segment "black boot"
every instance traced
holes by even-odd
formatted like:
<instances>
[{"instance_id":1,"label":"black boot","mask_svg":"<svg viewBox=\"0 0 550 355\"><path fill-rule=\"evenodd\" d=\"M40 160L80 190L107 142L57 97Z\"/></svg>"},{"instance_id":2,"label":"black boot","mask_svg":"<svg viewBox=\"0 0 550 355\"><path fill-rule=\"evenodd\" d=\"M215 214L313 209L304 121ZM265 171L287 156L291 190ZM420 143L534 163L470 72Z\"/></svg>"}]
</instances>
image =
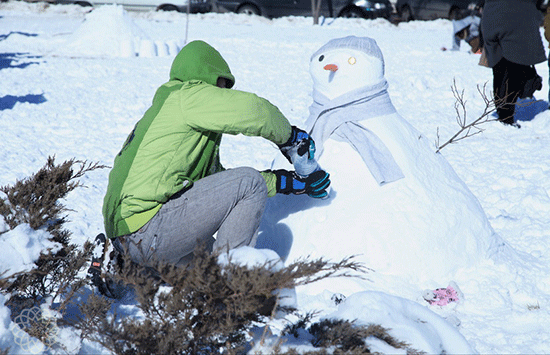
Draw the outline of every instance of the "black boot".
<instances>
[{"instance_id":1,"label":"black boot","mask_svg":"<svg viewBox=\"0 0 550 355\"><path fill-rule=\"evenodd\" d=\"M518 129L521 128L520 124L514 121L513 117L502 120L498 120L501 122L506 125L509 125L518 128Z\"/></svg>"}]
</instances>

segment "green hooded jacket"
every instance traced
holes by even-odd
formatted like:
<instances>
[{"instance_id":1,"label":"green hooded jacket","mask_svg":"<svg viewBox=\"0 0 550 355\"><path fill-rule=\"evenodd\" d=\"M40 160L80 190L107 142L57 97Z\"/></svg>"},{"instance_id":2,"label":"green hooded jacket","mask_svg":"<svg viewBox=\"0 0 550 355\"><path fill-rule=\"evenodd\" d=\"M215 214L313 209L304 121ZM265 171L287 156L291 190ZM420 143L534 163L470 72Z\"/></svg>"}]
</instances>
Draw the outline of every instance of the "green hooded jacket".
<instances>
[{"instance_id":1,"label":"green hooded jacket","mask_svg":"<svg viewBox=\"0 0 550 355\"><path fill-rule=\"evenodd\" d=\"M268 101L250 93L216 87L218 77L226 78L231 88L235 80L226 62L214 48L202 41L193 41L186 45L175 58L170 71L170 80L158 89L153 99L152 105L134 127L114 161L103 206L103 212L106 235L111 238L135 232L149 221L170 197L184 188L189 188L194 181L223 170L218 154L222 133L264 137L277 145L285 143L291 135L291 125L279 110ZM263 174L271 197L275 194L275 175L267 172Z\"/></svg>"}]
</instances>

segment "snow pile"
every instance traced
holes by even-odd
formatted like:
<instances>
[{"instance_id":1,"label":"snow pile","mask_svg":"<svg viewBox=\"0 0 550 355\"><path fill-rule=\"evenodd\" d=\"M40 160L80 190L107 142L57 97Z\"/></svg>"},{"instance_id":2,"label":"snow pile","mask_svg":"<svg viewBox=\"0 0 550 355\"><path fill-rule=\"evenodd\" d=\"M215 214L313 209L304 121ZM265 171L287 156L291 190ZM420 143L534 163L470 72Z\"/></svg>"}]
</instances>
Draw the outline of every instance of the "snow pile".
<instances>
[{"instance_id":1,"label":"snow pile","mask_svg":"<svg viewBox=\"0 0 550 355\"><path fill-rule=\"evenodd\" d=\"M71 36L65 45L57 50L56 55L77 56L128 57L139 56L143 57L168 56L175 56L181 48L179 41L175 40L152 40L133 20L120 5L106 5L97 8L87 14L83 23Z\"/></svg>"},{"instance_id":2,"label":"snow pile","mask_svg":"<svg viewBox=\"0 0 550 355\"><path fill-rule=\"evenodd\" d=\"M379 324L388 329L390 334L396 338L409 344L415 349L430 354L475 354L476 352L466 340L463 335L459 333L455 327L441 317L425 307L413 301L379 292L366 292L354 293L339 306L337 311L329 315L329 317L354 321L358 324L366 325L371 324ZM389 353L394 353L387 345L373 339L369 342L372 352Z\"/></svg>"},{"instance_id":3,"label":"snow pile","mask_svg":"<svg viewBox=\"0 0 550 355\"><path fill-rule=\"evenodd\" d=\"M10 311L7 307L3 306L0 309L0 349L6 349L15 345L13 339L13 335L10 328L13 324L10 319ZM7 297L0 293L0 304L3 305L8 299Z\"/></svg>"},{"instance_id":4,"label":"snow pile","mask_svg":"<svg viewBox=\"0 0 550 355\"><path fill-rule=\"evenodd\" d=\"M0 232L4 232L0 236L0 277L3 275L9 276L19 272L27 272L36 267L34 262L38 260L40 254L49 250L54 252L60 249L62 245L48 240L53 236L49 233L42 230L34 230L27 224L22 224L13 229L8 231L4 219L0 217ZM31 337L19 327L16 323L11 321L10 315L10 311L7 307L3 306L0 309L0 349L10 348L12 354L24 353L29 354L42 354L46 347L37 339ZM2 306L9 298L0 293L0 303ZM26 325L28 328L28 320Z\"/></svg>"},{"instance_id":5,"label":"snow pile","mask_svg":"<svg viewBox=\"0 0 550 355\"><path fill-rule=\"evenodd\" d=\"M0 250L3 250L0 254L0 275L5 272L8 275L20 272L30 271L35 266L34 263L43 251L50 249L54 252L61 248L60 244L50 241L51 234L42 230L34 230L27 224L22 224L12 230L0 235Z\"/></svg>"},{"instance_id":6,"label":"snow pile","mask_svg":"<svg viewBox=\"0 0 550 355\"><path fill-rule=\"evenodd\" d=\"M230 263L250 268L264 266L268 267L271 270L276 271L280 270L284 267L284 263L280 259L278 255L273 251L268 249L257 249L250 247L243 247L231 250L227 253L221 254L218 259L218 263L221 265L227 265Z\"/></svg>"}]
</instances>

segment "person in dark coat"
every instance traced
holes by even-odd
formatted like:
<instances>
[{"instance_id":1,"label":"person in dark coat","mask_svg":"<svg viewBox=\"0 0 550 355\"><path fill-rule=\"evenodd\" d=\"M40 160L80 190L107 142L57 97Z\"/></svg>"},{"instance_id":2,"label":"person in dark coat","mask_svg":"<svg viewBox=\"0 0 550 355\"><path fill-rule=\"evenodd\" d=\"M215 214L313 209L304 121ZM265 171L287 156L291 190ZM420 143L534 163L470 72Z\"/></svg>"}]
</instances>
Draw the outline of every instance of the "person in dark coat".
<instances>
[{"instance_id":1,"label":"person in dark coat","mask_svg":"<svg viewBox=\"0 0 550 355\"><path fill-rule=\"evenodd\" d=\"M546 14L545 14L543 26L544 26L544 35L547 41L550 43L550 6L548 6L546 10ZM549 61L548 59L549 70L550 72L550 52L549 54ZM550 89L549 92L548 97L549 103L550 101Z\"/></svg>"},{"instance_id":2,"label":"person in dark coat","mask_svg":"<svg viewBox=\"0 0 550 355\"><path fill-rule=\"evenodd\" d=\"M546 60L546 56L539 29L543 15L537 8L536 0L486 0L484 5L482 22L481 26L484 40L484 48L486 52L489 67L493 69L493 81L494 97L497 104L497 113L501 122L519 127L514 121L515 103L522 93L528 79L532 78L537 73L530 67Z\"/></svg>"}]
</instances>

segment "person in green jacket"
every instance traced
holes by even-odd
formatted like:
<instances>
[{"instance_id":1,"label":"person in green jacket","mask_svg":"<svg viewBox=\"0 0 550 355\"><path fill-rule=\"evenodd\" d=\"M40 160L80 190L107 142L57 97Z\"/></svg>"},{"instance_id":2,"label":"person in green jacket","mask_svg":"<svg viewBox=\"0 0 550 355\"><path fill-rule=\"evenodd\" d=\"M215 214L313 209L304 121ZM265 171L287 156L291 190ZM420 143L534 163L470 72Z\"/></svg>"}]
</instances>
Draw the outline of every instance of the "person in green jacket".
<instances>
[{"instance_id":1,"label":"person in green jacket","mask_svg":"<svg viewBox=\"0 0 550 355\"><path fill-rule=\"evenodd\" d=\"M254 94L230 89L236 81L227 64L218 51L203 41L194 41L187 44L174 59L170 72L170 79L157 90L151 106L134 127L114 161L103 206L105 231L117 250L128 253L134 262L147 265L157 261L185 266L190 260L197 245L204 244L211 250L223 252L236 247L254 245L267 197L277 193L292 194L306 194L316 198L325 196L330 183L329 176L325 171L319 170L305 177L300 177L292 171L280 170L259 172L247 166L225 170L220 163L219 148L223 133L262 137L276 144L290 161L289 151L294 148L307 149L315 144L307 133L291 125L279 109L266 100Z\"/></svg>"}]
</instances>

